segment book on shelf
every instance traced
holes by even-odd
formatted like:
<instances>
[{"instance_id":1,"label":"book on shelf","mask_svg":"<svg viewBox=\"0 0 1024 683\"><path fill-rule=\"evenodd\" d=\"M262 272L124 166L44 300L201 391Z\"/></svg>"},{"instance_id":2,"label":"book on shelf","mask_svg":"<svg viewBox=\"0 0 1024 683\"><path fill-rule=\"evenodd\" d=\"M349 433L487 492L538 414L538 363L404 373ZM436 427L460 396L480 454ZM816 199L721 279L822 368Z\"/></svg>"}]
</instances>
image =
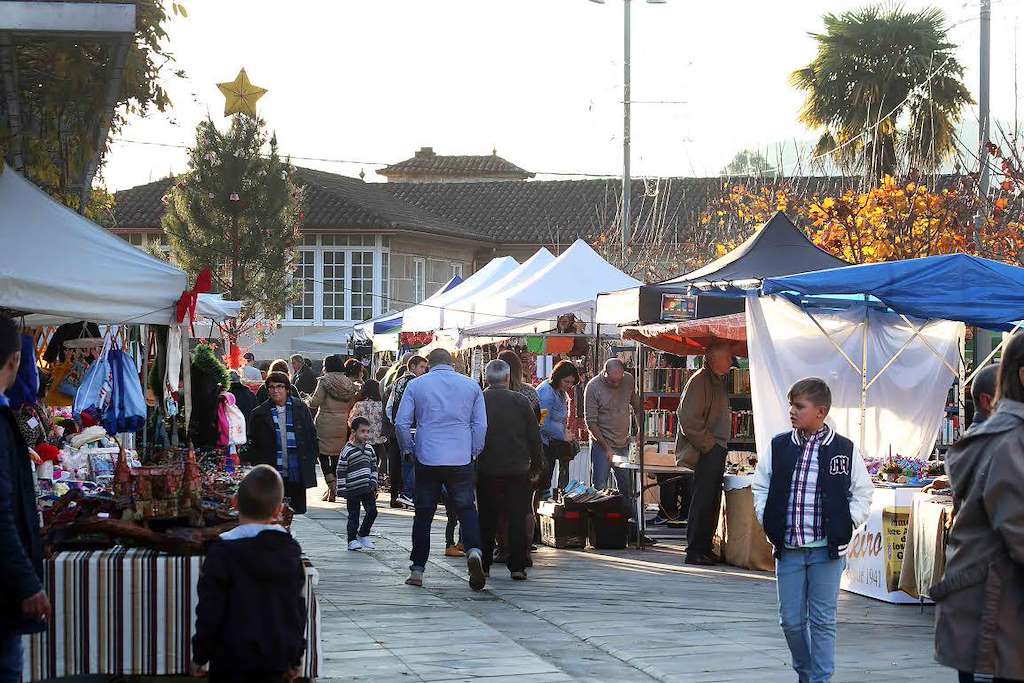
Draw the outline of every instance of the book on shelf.
<instances>
[{"instance_id":1,"label":"book on shelf","mask_svg":"<svg viewBox=\"0 0 1024 683\"><path fill-rule=\"evenodd\" d=\"M644 430L645 438L656 439L674 439L676 434L678 419L675 411L662 409L645 410L645 428Z\"/></svg>"},{"instance_id":2,"label":"book on shelf","mask_svg":"<svg viewBox=\"0 0 1024 683\"><path fill-rule=\"evenodd\" d=\"M754 433L753 412L748 410L734 410L732 413L732 422L731 439L754 439Z\"/></svg>"},{"instance_id":3,"label":"book on shelf","mask_svg":"<svg viewBox=\"0 0 1024 683\"><path fill-rule=\"evenodd\" d=\"M748 395L751 393L750 373L750 368L734 368L731 374L731 394Z\"/></svg>"},{"instance_id":4,"label":"book on shelf","mask_svg":"<svg viewBox=\"0 0 1024 683\"><path fill-rule=\"evenodd\" d=\"M642 391L649 393L681 393L690 375L689 371L679 368L645 368L642 385Z\"/></svg>"}]
</instances>

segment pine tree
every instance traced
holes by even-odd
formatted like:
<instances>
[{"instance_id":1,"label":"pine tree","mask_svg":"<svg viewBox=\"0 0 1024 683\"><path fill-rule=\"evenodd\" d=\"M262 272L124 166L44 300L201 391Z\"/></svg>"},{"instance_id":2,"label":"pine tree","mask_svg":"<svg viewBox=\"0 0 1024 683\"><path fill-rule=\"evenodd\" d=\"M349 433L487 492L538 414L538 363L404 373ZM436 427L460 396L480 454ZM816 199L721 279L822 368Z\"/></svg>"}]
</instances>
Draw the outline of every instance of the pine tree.
<instances>
[{"instance_id":1,"label":"pine tree","mask_svg":"<svg viewBox=\"0 0 1024 683\"><path fill-rule=\"evenodd\" d=\"M240 114L234 116L227 134L220 132L209 118L198 125L195 145L189 149L189 170L180 177L164 198L166 209L162 223L175 263L193 277L207 267L213 275L214 288L230 300L242 301L242 314L238 320L229 321L225 330L233 346L240 335L251 334L259 339L275 328L288 303L296 297L300 285L291 281L304 203L303 189L293 182L291 164L278 153L276 135L268 135L264 120Z\"/></svg>"}]
</instances>

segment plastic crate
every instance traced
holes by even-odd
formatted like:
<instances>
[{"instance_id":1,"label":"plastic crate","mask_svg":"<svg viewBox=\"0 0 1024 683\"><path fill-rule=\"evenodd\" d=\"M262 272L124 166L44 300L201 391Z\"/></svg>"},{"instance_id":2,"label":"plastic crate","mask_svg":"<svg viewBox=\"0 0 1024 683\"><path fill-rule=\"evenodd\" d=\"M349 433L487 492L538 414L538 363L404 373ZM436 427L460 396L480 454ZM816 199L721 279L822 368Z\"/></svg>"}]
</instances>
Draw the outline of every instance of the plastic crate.
<instances>
[{"instance_id":1,"label":"plastic crate","mask_svg":"<svg viewBox=\"0 0 1024 683\"><path fill-rule=\"evenodd\" d=\"M598 549L623 549L627 547L629 534L629 521L624 511L621 497L616 497L605 501L588 505L587 524L587 537L590 545Z\"/></svg>"},{"instance_id":2,"label":"plastic crate","mask_svg":"<svg viewBox=\"0 0 1024 683\"><path fill-rule=\"evenodd\" d=\"M547 546L558 548L584 548L586 544L587 534L586 520L587 516L586 510L583 506L546 501L539 506L539 514L541 529L541 543Z\"/></svg>"}]
</instances>

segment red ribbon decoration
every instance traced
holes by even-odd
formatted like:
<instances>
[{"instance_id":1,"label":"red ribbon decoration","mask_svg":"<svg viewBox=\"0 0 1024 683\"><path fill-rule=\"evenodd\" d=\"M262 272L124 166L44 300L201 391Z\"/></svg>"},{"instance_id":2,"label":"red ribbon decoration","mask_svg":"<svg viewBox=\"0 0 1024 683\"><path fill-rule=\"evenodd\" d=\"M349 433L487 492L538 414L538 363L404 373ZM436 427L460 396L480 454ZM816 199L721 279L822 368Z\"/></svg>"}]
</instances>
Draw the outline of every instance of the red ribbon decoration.
<instances>
[{"instance_id":1,"label":"red ribbon decoration","mask_svg":"<svg viewBox=\"0 0 1024 683\"><path fill-rule=\"evenodd\" d=\"M212 285L212 276L209 268L205 268L198 275L194 287L190 290L184 291L178 301L176 307L177 319L178 323L182 323L187 312L189 316L190 324L194 321L195 311L199 294L210 292Z\"/></svg>"}]
</instances>

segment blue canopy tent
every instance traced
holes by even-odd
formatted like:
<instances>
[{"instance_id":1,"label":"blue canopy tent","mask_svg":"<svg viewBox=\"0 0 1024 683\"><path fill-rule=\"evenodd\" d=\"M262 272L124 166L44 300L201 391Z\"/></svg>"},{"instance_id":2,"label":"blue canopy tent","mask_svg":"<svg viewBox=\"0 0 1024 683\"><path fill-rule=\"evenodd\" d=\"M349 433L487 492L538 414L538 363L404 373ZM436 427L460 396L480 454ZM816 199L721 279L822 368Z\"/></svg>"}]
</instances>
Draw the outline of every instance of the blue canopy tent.
<instances>
[{"instance_id":1,"label":"blue canopy tent","mask_svg":"<svg viewBox=\"0 0 1024 683\"><path fill-rule=\"evenodd\" d=\"M921 318L952 320L987 329L1008 330L1016 328L1019 321L1024 320L1024 268L963 254L953 254L900 261L857 265L764 279L762 287L763 294L796 294L804 296L851 295L867 295L880 301L896 312Z\"/></svg>"},{"instance_id":2,"label":"blue canopy tent","mask_svg":"<svg viewBox=\"0 0 1024 683\"><path fill-rule=\"evenodd\" d=\"M858 265L764 279L761 290L764 295L779 294L795 300L813 321L814 317L809 309L824 301L832 305L841 300L851 304L850 295L860 295L865 309L879 301L916 328L915 338L931 321L950 320L988 329L1017 331L1024 320L1024 268L963 254L953 254L900 261ZM857 363L841 350L835 340L830 340L854 369L861 374L862 404L868 387L884 373L902 352L902 348L870 379L864 361ZM967 376L950 368L960 379L961 392L980 369L984 367L1001 348L1001 344ZM908 317L922 319L921 323L913 323ZM865 324L864 331L866 345L867 328ZM819 324L822 333L829 336Z\"/></svg>"}]
</instances>

